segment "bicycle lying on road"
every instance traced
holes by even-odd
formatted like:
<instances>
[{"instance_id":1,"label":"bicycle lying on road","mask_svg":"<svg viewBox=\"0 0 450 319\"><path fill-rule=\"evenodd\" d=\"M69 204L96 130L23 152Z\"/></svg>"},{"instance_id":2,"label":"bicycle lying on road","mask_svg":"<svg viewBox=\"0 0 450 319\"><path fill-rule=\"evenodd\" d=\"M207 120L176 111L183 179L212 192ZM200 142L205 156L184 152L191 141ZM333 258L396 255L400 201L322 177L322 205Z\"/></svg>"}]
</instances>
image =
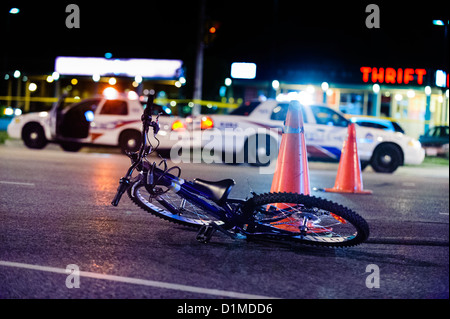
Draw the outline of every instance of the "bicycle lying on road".
<instances>
[{"instance_id":1,"label":"bicycle lying on road","mask_svg":"<svg viewBox=\"0 0 450 319\"><path fill-rule=\"evenodd\" d=\"M369 226L363 218L348 208L327 200L307 195L288 193L270 193L258 194L252 193L252 197L246 200L228 198L235 183L231 178L215 182L198 179L188 181L181 178L181 169L176 166L169 168L166 161L150 163L147 156L158 149L159 143L157 136L159 129L159 114L152 114L154 97L149 95L146 107L141 118L143 123L141 146L137 153L128 153L132 163L125 176L120 179L118 190L111 204L117 206L123 194L127 192L129 197L137 206L154 215L175 223L199 229L196 238L199 242L208 243L215 232L219 231L234 239L263 239L289 241L319 246L338 247L350 247L364 242L369 237ZM154 148L149 139L150 127L158 144Z\"/></svg>"}]
</instances>

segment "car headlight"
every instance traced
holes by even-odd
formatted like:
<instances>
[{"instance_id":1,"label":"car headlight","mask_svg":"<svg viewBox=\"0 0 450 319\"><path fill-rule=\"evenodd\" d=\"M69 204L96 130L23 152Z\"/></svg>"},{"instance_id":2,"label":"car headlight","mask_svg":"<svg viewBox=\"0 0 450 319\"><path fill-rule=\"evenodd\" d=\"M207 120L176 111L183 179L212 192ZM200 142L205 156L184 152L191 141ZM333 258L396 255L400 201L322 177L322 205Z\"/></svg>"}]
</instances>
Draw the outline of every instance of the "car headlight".
<instances>
[{"instance_id":1,"label":"car headlight","mask_svg":"<svg viewBox=\"0 0 450 319\"><path fill-rule=\"evenodd\" d=\"M408 146L415 148L421 148L421 144L418 140L412 139L408 142Z\"/></svg>"}]
</instances>

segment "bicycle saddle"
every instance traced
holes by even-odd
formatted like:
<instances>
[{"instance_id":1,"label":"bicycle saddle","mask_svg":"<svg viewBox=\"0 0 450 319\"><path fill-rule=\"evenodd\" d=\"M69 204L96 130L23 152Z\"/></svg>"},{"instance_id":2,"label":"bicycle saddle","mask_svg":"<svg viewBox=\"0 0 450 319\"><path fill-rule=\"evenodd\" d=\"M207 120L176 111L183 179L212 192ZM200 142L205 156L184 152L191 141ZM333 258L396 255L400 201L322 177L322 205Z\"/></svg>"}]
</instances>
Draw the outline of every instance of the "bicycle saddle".
<instances>
[{"instance_id":1,"label":"bicycle saddle","mask_svg":"<svg viewBox=\"0 0 450 319\"><path fill-rule=\"evenodd\" d=\"M226 179L221 181L215 182L207 181L199 179L194 179L193 184L197 186L200 191L204 192L207 197L215 202L220 205L226 200L232 188L235 184L235 181L231 179Z\"/></svg>"}]
</instances>

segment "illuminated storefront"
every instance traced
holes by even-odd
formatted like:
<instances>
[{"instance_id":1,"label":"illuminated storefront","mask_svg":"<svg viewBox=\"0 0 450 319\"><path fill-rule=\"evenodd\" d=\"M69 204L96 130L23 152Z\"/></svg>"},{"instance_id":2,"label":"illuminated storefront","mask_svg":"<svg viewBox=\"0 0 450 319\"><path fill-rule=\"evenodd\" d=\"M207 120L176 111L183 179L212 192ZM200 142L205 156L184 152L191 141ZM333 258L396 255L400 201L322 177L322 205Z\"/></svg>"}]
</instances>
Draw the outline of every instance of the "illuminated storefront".
<instances>
[{"instance_id":1,"label":"illuminated storefront","mask_svg":"<svg viewBox=\"0 0 450 319\"><path fill-rule=\"evenodd\" d=\"M390 118L397 121L409 135L418 137L429 127L439 125L448 125L449 121L448 75L441 71L419 68L380 67L376 66L363 66L350 70L322 72L316 70L312 71L307 70L289 71L292 75L283 80L283 75L274 81L276 85L262 81L253 85L249 82L236 82L233 84L245 86L244 94L247 99L253 92L253 99L261 96L275 97L281 94L300 93L304 103L323 103L329 106L349 115L358 115Z\"/></svg>"}]
</instances>

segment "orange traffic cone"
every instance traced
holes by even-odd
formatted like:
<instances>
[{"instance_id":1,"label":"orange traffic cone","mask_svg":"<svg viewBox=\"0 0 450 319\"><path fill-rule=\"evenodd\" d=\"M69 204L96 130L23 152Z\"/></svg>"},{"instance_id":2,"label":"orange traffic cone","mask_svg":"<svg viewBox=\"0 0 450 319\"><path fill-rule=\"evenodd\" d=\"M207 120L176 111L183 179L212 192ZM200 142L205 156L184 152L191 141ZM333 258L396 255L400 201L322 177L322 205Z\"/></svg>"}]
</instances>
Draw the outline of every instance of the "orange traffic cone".
<instances>
[{"instance_id":1,"label":"orange traffic cone","mask_svg":"<svg viewBox=\"0 0 450 319\"><path fill-rule=\"evenodd\" d=\"M305 142L303 122L300 103L292 100L289 106L285 124L285 131L282 138L277 161L276 168L273 179L271 188L271 192L288 192L310 195L309 176L306 146Z\"/></svg>"},{"instance_id":2,"label":"orange traffic cone","mask_svg":"<svg viewBox=\"0 0 450 319\"><path fill-rule=\"evenodd\" d=\"M344 193L365 194L372 194L372 191L368 190L363 190L363 184L359 156L357 148L356 135L356 128L354 123L351 123L348 127L348 135L347 139L344 143L339 164L336 180L333 188L324 188L326 192Z\"/></svg>"}]
</instances>

